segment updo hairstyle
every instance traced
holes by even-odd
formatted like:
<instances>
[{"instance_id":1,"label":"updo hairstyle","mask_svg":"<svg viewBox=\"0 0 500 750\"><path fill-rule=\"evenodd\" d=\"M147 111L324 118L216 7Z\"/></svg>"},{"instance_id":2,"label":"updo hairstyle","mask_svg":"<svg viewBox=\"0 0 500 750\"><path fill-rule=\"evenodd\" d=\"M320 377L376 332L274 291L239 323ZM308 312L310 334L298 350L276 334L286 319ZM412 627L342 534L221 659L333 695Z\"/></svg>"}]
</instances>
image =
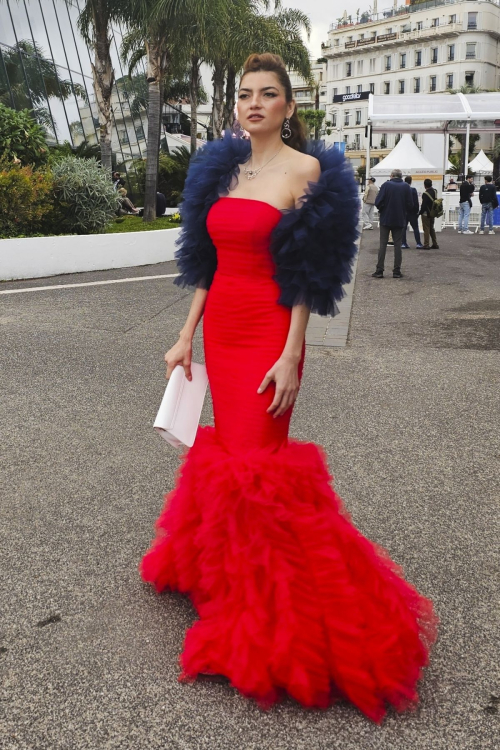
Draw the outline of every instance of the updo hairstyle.
<instances>
[{"instance_id":1,"label":"updo hairstyle","mask_svg":"<svg viewBox=\"0 0 500 750\"><path fill-rule=\"evenodd\" d=\"M286 100L289 104L293 99L293 95L292 88L289 76L282 58L278 55L270 53L253 53L245 60L241 81L246 73L263 71L275 73L278 79L285 91ZM281 138L287 145L299 151L303 151L306 143L306 132L304 126L297 113L297 107L295 104L295 108L290 120L290 128L292 135L286 139Z\"/></svg>"}]
</instances>

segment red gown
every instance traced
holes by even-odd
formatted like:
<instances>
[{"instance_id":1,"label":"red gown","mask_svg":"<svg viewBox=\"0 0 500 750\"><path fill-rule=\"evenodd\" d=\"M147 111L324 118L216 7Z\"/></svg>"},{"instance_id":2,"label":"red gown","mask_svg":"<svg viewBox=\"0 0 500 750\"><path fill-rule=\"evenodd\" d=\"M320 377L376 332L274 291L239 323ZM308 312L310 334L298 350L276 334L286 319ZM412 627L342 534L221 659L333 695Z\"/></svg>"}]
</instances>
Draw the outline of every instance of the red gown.
<instances>
[{"instance_id":1,"label":"red gown","mask_svg":"<svg viewBox=\"0 0 500 750\"><path fill-rule=\"evenodd\" d=\"M281 290L272 278L274 267L269 248L270 236L282 213L261 200L221 198L210 209L206 225L217 250L217 269L207 297L203 325L206 363L213 400L215 427L200 427L194 446L184 456L175 487L166 497L165 507L156 524L157 537L141 563L141 576L160 592L167 589L189 593L200 617L187 633L181 659L183 680L204 673L225 675L235 687L264 706L270 706L285 691L306 706L325 707L338 698L349 699L374 721L381 721L390 703L400 711L417 701L417 683L437 630L432 604L403 579L401 571L384 550L365 538L352 524L332 486L323 451L317 445L287 439L292 409L277 419L266 412L274 396L274 383L261 395L256 389L285 346L292 311L277 302Z\"/></svg>"}]
</instances>

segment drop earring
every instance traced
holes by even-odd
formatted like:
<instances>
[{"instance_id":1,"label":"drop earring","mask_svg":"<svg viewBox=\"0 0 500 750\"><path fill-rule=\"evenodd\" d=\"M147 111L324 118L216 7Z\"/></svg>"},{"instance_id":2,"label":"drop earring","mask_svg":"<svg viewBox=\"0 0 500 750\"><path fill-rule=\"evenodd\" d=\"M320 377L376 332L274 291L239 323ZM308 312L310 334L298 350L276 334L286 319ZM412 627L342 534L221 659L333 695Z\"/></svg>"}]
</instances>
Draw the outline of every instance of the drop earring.
<instances>
[{"instance_id":1,"label":"drop earring","mask_svg":"<svg viewBox=\"0 0 500 750\"><path fill-rule=\"evenodd\" d=\"M282 130L282 134L281 134L283 139L287 139L291 137L292 133L290 126L290 122L289 118L286 118L283 124Z\"/></svg>"}]
</instances>

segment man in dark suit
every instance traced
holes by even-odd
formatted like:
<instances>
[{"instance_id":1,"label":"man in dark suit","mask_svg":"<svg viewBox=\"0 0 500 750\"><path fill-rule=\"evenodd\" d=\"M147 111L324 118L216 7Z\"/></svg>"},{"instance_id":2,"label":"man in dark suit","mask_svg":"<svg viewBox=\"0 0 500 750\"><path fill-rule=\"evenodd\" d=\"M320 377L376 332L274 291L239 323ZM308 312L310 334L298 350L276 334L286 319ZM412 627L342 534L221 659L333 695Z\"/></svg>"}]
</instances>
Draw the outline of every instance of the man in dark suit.
<instances>
[{"instance_id":1,"label":"man in dark suit","mask_svg":"<svg viewBox=\"0 0 500 750\"><path fill-rule=\"evenodd\" d=\"M402 258L402 252L401 248L403 228L407 222L407 216L413 212L413 203L411 190L409 185L403 181L401 170L393 170L390 179L383 184L376 198L375 204L379 212L380 218L380 246L376 270L372 275L375 278L383 278L386 252L389 234L392 233L394 244L394 257L393 278L402 278L401 268Z\"/></svg>"},{"instance_id":2,"label":"man in dark suit","mask_svg":"<svg viewBox=\"0 0 500 750\"><path fill-rule=\"evenodd\" d=\"M418 223L419 206L419 202L417 190L411 186L412 184L412 176L406 176L404 180L410 187L412 195L413 205L413 212L407 216L407 222L409 222L413 230L417 249L423 248L422 247ZM402 248L409 249L409 245L407 243L407 225L405 225L403 229L402 244Z\"/></svg>"}]
</instances>

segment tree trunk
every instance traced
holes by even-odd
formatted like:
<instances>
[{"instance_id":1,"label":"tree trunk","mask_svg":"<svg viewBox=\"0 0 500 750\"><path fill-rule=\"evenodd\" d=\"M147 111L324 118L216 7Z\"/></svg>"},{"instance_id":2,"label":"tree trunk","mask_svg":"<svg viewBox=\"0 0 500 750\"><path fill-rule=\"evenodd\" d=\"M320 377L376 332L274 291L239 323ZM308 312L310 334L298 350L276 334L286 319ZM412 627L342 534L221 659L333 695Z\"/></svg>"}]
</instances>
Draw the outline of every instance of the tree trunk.
<instances>
[{"instance_id":1,"label":"tree trunk","mask_svg":"<svg viewBox=\"0 0 500 750\"><path fill-rule=\"evenodd\" d=\"M236 97L236 69L229 63L227 72L226 91L224 111L224 128L232 129L234 121L234 113Z\"/></svg>"},{"instance_id":2,"label":"tree trunk","mask_svg":"<svg viewBox=\"0 0 500 750\"><path fill-rule=\"evenodd\" d=\"M111 96L115 78L113 66L110 55L109 18L104 13L94 15L95 51L95 59L93 64L91 63L93 76L94 88L99 116L99 137L101 152L101 161L103 168L108 169L111 176L112 162L112 150L111 145L112 125Z\"/></svg>"},{"instance_id":3,"label":"tree trunk","mask_svg":"<svg viewBox=\"0 0 500 750\"><path fill-rule=\"evenodd\" d=\"M197 146L197 123L198 101L198 93L200 82L200 78L199 74L200 68L200 62L199 57L192 55L191 57L190 80L190 113L191 117L190 126L191 148L191 153L195 153Z\"/></svg>"},{"instance_id":4,"label":"tree trunk","mask_svg":"<svg viewBox=\"0 0 500 750\"><path fill-rule=\"evenodd\" d=\"M220 59L216 61L212 78L214 86L213 89L213 106L212 115L214 140L220 139L222 135L224 111L223 109L224 87L226 64L224 60Z\"/></svg>"},{"instance_id":5,"label":"tree trunk","mask_svg":"<svg viewBox=\"0 0 500 750\"><path fill-rule=\"evenodd\" d=\"M143 222L150 222L156 220L156 199L159 159L160 125L161 102L160 97L161 61L161 50L157 43L146 43L147 59L148 105L148 135L145 180L145 196Z\"/></svg>"}]
</instances>

